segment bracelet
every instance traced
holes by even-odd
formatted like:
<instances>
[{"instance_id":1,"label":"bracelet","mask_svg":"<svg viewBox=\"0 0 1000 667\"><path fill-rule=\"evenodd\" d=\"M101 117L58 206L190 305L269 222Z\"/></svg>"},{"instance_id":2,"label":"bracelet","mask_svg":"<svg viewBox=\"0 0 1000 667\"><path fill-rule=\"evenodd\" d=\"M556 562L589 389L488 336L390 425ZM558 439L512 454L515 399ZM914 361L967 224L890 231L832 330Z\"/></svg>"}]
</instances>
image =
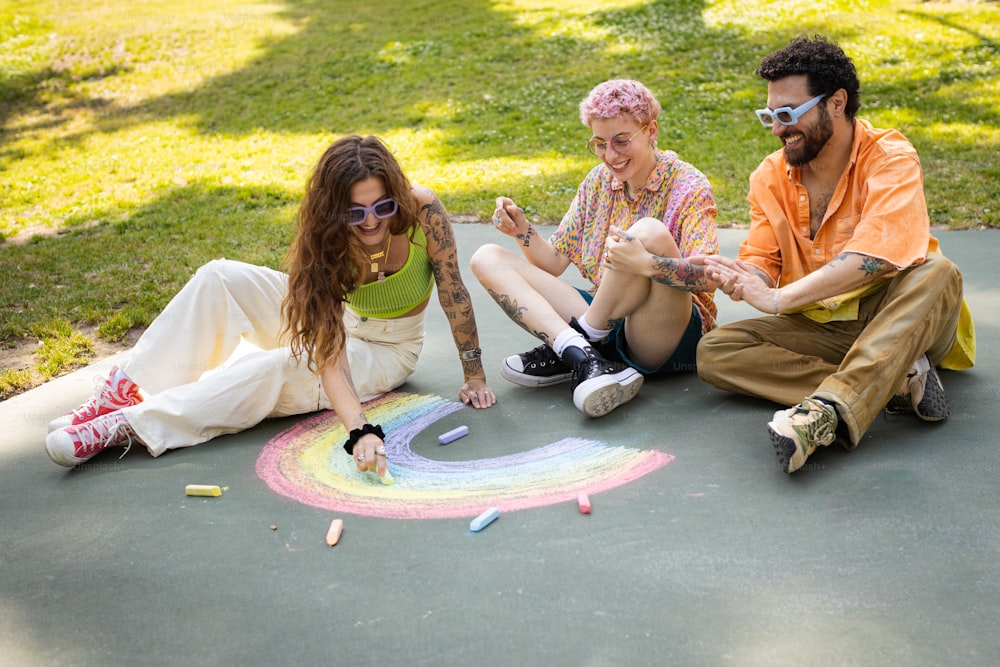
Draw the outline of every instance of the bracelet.
<instances>
[{"instance_id":1,"label":"bracelet","mask_svg":"<svg viewBox=\"0 0 1000 667\"><path fill-rule=\"evenodd\" d=\"M773 290L773 315L779 315L778 304L779 296L777 286Z\"/></svg>"},{"instance_id":2,"label":"bracelet","mask_svg":"<svg viewBox=\"0 0 1000 667\"><path fill-rule=\"evenodd\" d=\"M367 434L374 434L384 441L385 435L380 425L374 425L367 423L360 428L351 430L348 439L344 445L344 449L349 455L353 456L353 450L355 445L360 438Z\"/></svg>"},{"instance_id":3,"label":"bracelet","mask_svg":"<svg viewBox=\"0 0 1000 667\"><path fill-rule=\"evenodd\" d=\"M462 362L477 360L481 358L481 348L477 348L469 350L461 351L460 358Z\"/></svg>"}]
</instances>

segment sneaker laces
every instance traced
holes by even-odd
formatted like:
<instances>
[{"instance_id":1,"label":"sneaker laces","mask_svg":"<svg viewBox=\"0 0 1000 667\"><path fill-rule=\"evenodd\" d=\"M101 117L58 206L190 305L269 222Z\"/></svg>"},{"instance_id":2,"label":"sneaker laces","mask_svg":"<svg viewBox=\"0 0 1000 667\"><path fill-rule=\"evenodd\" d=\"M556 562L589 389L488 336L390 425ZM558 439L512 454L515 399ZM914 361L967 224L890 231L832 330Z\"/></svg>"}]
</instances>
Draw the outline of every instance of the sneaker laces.
<instances>
[{"instance_id":1,"label":"sneaker laces","mask_svg":"<svg viewBox=\"0 0 1000 667\"><path fill-rule=\"evenodd\" d=\"M527 368L529 364L536 363L540 363L560 361L558 357L546 343L539 346L519 355L522 361L523 368Z\"/></svg>"},{"instance_id":2,"label":"sneaker laces","mask_svg":"<svg viewBox=\"0 0 1000 667\"><path fill-rule=\"evenodd\" d=\"M101 407L104 394L109 392L109 388L108 378L95 375L94 380L95 386L93 394L87 401L77 408L72 410L71 413L77 421L87 421L91 418L97 415Z\"/></svg>"},{"instance_id":3,"label":"sneaker laces","mask_svg":"<svg viewBox=\"0 0 1000 667\"><path fill-rule=\"evenodd\" d=\"M88 421L98 416L102 405L112 409L116 402L116 398L120 396L128 401L125 395L115 391L113 384L115 380L113 371L111 375L103 377L99 375L94 377L95 386L93 395L81 406L71 411L75 419L79 421ZM119 385L123 380L118 380Z\"/></svg>"},{"instance_id":4,"label":"sneaker laces","mask_svg":"<svg viewBox=\"0 0 1000 667\"><path fill-rule=\"evenodd\" d=\"M814 399L806 399L797 406L789 417L789 421L794 428L801 429L801 433L809 443L824 446L828 445L835 440L836 419L829 419L829 413L834 409ZM803 414L806 418L796 423L796 418ZM817 412L815 418L809 420L809 416Z\"/></svg>"},{"instance_id":5,"label":"sneaker laces","mask_svg":"<svg viewBox=\"0 0 1000 667\"><path fill-rule=\"evenodd\" d=\"M122 438L127 438L125 449L119 458L123 458L130 450L134 440L131 427L120 415L116 415L117 419L115 425L109 428L100 419L87 422L75 428L78 439L79 450L76 455L90 456L111 447L119 445Z\"/></svg>"},{"instance_id":6,"label":"sneaker laces","mask_svg":"<svg viewBox=\"0 0 1000 667\"><path fill-rule=\"evenodd\" d=\"M586 348L583 348L588 357L575 364L572 370L574 386L591 374L591 371L595 366L607 370L618 370L616 367L622 365L615 362L611 362L599 357L596 351L590 345Z\"/></svg>"}]
</instances>

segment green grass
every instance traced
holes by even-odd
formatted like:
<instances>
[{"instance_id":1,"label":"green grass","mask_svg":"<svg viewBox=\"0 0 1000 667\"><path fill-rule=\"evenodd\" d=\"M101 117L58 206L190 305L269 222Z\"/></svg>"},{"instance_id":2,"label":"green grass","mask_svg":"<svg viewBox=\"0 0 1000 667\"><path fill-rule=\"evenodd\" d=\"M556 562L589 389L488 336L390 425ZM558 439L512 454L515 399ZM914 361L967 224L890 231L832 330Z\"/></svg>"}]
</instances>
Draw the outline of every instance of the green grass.
<instances>
[{"instance_id":1,"label":"green grass","mask_svg":"<svg viewBox=\"0 0 1000 667\"><path fill-rule=\"evenodd\" d=\"M751 114L765 102L765 87L752 73L761 57L801 33L823 33L840 42L854 58L862 79L862 115L880 126L898 127L921 152L932 221L953 228L1000 227L1000 166L1000 7L997 3L884 1L770 3L733 1L406 0L376 4L351 1L117 0L12 1L0 8L0 238L0 345L14 345L59 322L97 325L101 336L113 340L149 323L199 264L219 256L276 266L289 243L295 206L310 168L331 139L350 133L378 133L393 149L414 181L435 189L452 213L486 218L497 194L511 194L538 222L557 222L594 159L582 147L589 134L577 118L577 104L592 86L615 76L641 79L664 104L659 142L706 172L715 187L722 225L746 225L746 179L761 157L778 146Z\"/></svg>"}]
</instances>

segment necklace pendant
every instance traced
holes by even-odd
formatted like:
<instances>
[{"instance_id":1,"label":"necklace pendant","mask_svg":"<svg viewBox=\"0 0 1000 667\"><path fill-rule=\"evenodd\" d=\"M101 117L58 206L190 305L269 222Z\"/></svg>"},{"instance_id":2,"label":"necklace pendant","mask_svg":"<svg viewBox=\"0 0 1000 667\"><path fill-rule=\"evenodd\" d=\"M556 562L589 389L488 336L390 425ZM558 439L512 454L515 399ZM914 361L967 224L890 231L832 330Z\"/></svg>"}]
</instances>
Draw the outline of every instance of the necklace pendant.
<instances>
[{"instance_id":1,"label":"necklace pendant","mask_svg":"<svg viewBox=\"0 0 1000 667\"><path fill-rule=\"evenodd\" d=\"M379 273L379 269L378 264L377 262L372 262L370 265L370 271L373 273Z\"/></svg>"},{"instance_id":2,"label":"necklace pendant","mask_svg":"<svg viewBox=\"0 0 1000 667\"><path fill-rule=\"evenodd\" d=\"M377 281L380 283L384 283L386 279L385 273L381 271L379 271L377 277Z\"/></svg>"}]
</instances>

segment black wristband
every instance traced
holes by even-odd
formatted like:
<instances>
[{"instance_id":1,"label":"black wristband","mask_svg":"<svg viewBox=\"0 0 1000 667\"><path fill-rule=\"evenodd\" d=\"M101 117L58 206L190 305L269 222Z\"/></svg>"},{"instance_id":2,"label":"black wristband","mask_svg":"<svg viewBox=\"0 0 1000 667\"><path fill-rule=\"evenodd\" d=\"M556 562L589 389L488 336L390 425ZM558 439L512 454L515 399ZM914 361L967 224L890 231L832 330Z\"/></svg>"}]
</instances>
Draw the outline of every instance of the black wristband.
<instances>
[{"instance_id":1,"label":"black wristband","mask_svg":"<svg viewBox=\"0 0 1000 667\"><path fill-rule=\"evenodd\" d=\"M360 428L351 430L348 439L344 445L344 449L349 455L353 456L353 450L355 445L360 438L367 434L372 434L377 435L380 439L385 440L385 435L380 425L374 425L367 423Z\"/></svg>"}]
</instances>

